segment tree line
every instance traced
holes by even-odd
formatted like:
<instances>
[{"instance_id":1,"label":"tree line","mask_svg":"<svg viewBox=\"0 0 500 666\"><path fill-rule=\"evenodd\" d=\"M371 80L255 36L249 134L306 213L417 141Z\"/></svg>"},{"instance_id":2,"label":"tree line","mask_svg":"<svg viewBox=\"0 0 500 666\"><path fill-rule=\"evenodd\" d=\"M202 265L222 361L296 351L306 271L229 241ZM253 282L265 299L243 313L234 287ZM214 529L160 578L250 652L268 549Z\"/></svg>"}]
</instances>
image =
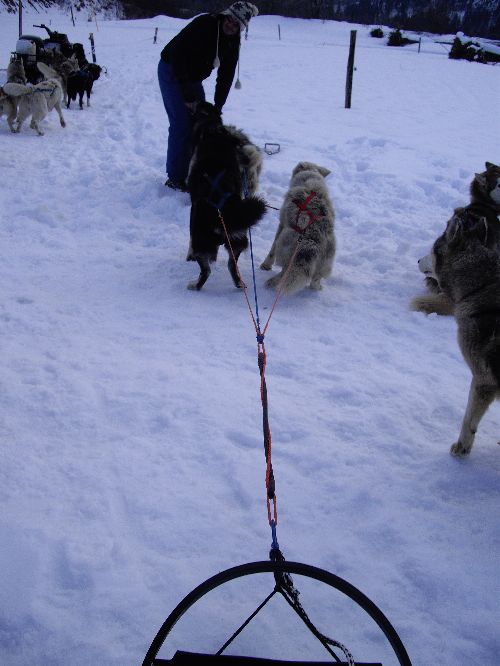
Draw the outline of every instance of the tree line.
<instances>
[{"instance_id":1,"label":"tree line","mask_svg":"<svg viewBox=\"0 0 500 666\"><path fill-rule=\"evenodd\" d=\"M261 14L281 15L289 17L339 20L367 25L383 25L406 30L453 34L460 31L471 36L479 36L500 39L500 0L400 0L286 0L254 0ZM231 4L230 0L23 0L23 6L44 7L57 4L67 8L71 4L76 11L83 9L99 11L116 7L116 15L131 19L136 18L148 18L158 15L186 18L205 12L219 11ZM12 12L17 12L20 0L0 0L0 5Z\"/></svg>"}]
</instances>

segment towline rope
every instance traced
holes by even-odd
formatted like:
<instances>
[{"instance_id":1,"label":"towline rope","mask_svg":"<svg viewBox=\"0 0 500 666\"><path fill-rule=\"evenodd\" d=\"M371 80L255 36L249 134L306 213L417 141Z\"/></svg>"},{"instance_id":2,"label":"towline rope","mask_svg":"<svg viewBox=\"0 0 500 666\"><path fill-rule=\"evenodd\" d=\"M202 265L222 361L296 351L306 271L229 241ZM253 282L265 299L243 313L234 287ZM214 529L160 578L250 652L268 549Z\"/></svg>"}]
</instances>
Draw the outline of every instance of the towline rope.
<instances>
[{"instance_id":1,"label":"towline rope","mask_svg":"<svg viewBox=\"0 0 500 666\"><path fill-rule=\"evenodd\" d=\"M272 538L271 549L269 554L270 560L276 562L285 561L277 539L277 502L275 490L275 481L272 464L272 438L270 426L265 372L267 360L264 339L272 316L281 294L287 275L294 261L302 240L304 230L317 219L310 217L309 222L304 229L296 229L299 236L294 252L278 286L277 293L268 318L263 330L261 330L259 315L251 228L249 234L255 305L255 316L248 297L246 285L240 273L227 229L220 208L216 209L225 234L226 240L256 333L258 365L260 376L260 389L263 414L263 429L266 470L265 482L267 494L266 498L268 521L271 528ZM291 574L283 572L275 574L275 589L222 647L216 654L220 654L229 645L251 620L266 604L276 592L280 592L283 597L338 664L342 662L332 648L340 650L344 655L348 666L355 666L354 658L348 648L341 643L322 634L315 626L309 618L299 599L300 592L295 588ZM245 199L248 195L246 177L244 172L243 179ZM299 212L306 212L304 208L299 208Z\"/></svg>"}]
</instances>

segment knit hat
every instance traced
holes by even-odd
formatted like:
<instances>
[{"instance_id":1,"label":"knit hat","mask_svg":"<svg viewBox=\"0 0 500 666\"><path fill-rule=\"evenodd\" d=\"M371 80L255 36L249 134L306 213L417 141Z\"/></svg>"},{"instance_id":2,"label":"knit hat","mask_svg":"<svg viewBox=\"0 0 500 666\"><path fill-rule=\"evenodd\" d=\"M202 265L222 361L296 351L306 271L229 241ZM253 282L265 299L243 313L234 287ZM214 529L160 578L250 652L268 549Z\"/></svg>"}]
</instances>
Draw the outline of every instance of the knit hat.
<instances>
[{"instance_id":1,"label":"knit hat","mask_svg":"<svg viewBox=\"0 0 500 666\"><path fill-rule=\"evenodd\" d=\"M225 10L221 12L222 15L226 15L238 21L241 30L247 28L249 22L252 17L258 15L258 10L256 6L243 0L235 2Z\"/></svg>"}]
</instances>

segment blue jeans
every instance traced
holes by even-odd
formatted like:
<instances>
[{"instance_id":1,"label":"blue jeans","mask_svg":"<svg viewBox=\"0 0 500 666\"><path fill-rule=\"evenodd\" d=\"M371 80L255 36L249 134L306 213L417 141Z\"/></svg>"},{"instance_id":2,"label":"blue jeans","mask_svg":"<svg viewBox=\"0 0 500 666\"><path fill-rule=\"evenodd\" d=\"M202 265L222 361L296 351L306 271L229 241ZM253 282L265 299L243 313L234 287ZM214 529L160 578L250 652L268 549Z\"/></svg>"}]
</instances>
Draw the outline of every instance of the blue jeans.
<instances>
[{"instance_id":1,"label":"blue jeans","mask_svg":"<svg viewBox=\"0 0 500 666\"><path fill-rule=\"evenodd\" d=\"M166 171L170 179L177 182L183 182L187 177L192 150L191 142L192 130L192 116L185 103L180 86L174 74L172 66L160 59L158 66L158 80L163 101L169 120L168 143L166 165ZM201 81L199 87L199 100L205 100L205 94Z\"/></svg>"}]
</instances>

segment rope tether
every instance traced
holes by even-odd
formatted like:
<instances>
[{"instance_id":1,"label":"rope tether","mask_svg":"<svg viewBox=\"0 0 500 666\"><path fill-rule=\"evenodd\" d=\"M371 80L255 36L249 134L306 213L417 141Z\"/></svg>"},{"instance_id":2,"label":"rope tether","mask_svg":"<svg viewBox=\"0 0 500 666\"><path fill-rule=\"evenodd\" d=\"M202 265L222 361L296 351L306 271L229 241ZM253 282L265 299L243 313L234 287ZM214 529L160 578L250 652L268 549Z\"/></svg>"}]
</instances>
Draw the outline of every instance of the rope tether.
<instances>
[{"instance_id":1,"label":"rope tether","mask_svg":"<svg viewBox=\"0 0 500 666\"><path fill-rule=\"evenodd\" d=\"M248 297L246 285L242 279L224 220L221 211L217 208L218 215L225 234L228 247L232 257L236 272L242 288L256 333L259 372L261 380L261 400L263 412L263 430L266 467L267 513L272 535L272 543L269 557L272 562L283 562L285 559L279 548L277 537L277 506L275 490L275 481L272 464L272 438L269 423L269 415L267 395L267 387L265 378L266 356L264 340L269 323L281 293L283 283L294 260L303 236L299 236L296 248L279 286L275 300L263 331L261 330L258 312L258 303L251 232L249 229L252 269L254 288L256 314L255 317ZM276 585L273 591L218 651L218 656L234 640L255 616L278 591L284 598L337 663L342 662L332 649L334 647L342 651L347 661L348 666L355 666L354 658L350 652L343 644L324 635L313 624L299 601L299 592L295 587L291 576L288 572L275 573L275 581ZM243 171L243 188L245 199L248 195L246 171ZM310 225L317 218L310 219Z\"/></svg>"}]
</instances>

